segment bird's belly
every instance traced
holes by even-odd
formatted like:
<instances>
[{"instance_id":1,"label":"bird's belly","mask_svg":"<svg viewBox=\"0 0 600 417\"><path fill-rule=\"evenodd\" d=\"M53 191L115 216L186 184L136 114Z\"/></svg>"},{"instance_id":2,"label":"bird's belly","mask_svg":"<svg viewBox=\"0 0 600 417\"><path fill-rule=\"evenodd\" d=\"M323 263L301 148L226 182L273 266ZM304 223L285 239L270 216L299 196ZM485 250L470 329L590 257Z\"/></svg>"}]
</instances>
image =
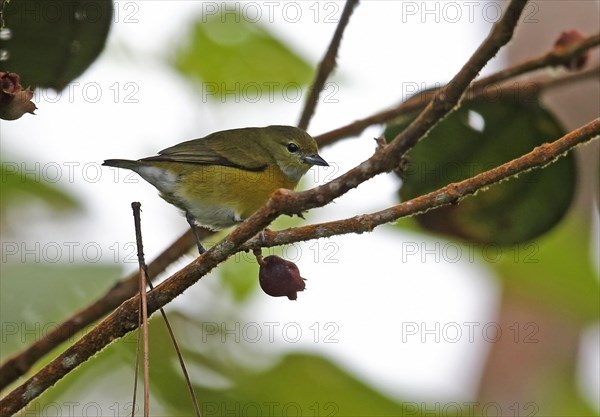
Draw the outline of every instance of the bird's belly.
<instances>
[{"instance_id":1,"label":"bird's belly","mask_svg":"<svg viewBox=\"0 0 600 417\"><path fill-rule=\"evenodd\" d=\"M184 186L178 189L176 197L182 204L195 218L199 224L214 229L223 229L235 225L252 214L264 204L275 189L280 188L293 188L295 184L288 181L279 172L273 173L242 171L234 168L220 167L226 173L222 175L200 176L195 172L180 181Z\"/></svg>"},{"instance_id":2,"label":"bird's belly","mask_svg":"<svg viewBox=\"0 0 600 417\"><path fill-rule=\"evenodd\" d=\"M232 226L242 221L239 213L237 213L231 208L215 206L210 206L194 204L187 209L195 219L198 225L206 227L215 230L221 230Z\"/></svg>"}]
</instances>

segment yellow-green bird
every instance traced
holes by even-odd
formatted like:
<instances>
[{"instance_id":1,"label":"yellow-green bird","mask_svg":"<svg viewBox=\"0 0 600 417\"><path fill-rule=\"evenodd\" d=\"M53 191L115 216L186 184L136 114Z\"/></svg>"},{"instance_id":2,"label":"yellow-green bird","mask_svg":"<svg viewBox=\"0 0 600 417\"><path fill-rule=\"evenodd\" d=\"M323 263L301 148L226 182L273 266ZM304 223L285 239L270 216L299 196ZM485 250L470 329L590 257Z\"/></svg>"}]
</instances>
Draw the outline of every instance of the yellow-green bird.
<instances>
[{"instance_id":1,"label":"yellow-green bird","mask_svg":"<svg viewBox=\"0 0 600 417\"><path fill-rule=\"evenodd\" d=\"M294 189L302 176L314 165L329 166L319 154L315 140L303 130L289 126L269 126L261 128L256 127L227 130L214 133L203 138L187 141L160 151L158 155L137 160L111 159L105 160L103 165L129 169L135 172L159 190L161 197L185 212L187 220L195 235L200 253L205 251L198 238L196 225L218 230L232 226L242 221L266 203L270 195L278 188Z\"/></svg>"}]
</instances>

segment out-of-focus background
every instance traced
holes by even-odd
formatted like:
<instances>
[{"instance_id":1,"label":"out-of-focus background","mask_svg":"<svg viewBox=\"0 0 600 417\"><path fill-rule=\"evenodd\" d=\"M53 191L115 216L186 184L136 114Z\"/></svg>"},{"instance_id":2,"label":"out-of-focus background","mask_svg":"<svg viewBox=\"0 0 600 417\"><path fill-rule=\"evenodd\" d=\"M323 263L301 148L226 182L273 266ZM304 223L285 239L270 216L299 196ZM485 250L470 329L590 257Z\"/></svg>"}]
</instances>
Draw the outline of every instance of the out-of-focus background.
<instances>
[{"instance_id":1,"label":"out-of-focus background","mask_svg":"<svg viewBox=\"0 0 600 417\"><path fill-rule=\"evenodd\" d=\"M547 232L517 244L475 244L425 231L410 221L386 226L367 234L335 237L269 250L295 262L308 282L296 302L267 296L258 287L258 267L252 255L238 254L167 306L205 415L443 415L592 416L600 411L598 147L596 142L577 153L577 184L566 214ZM141 201L145 256L150 261L188 228L183 216L158 197L153 187L127 172L99 166L104 159L147 157L172 144L228 128L296 123L317 65L335 29L345 3L332 1L273 2L115 1L108 21L111 27L103 50L84 73L67 81L62 90L35 88L36 115L0 122L2 173L1 229L2 247L0 360L5 360L54 328L62 320L95 299L137 266L130 201ZM403 101L418 91L446 83L476 49L500 15L507 2L457 2L365 1L358 6L344 35L335 73L326 85L308 131L315 136ZM126 415L130 407L135 355L135 333L109 346L31 404L29 411L37 415ZM549 51L562 31L575 29L587 36L599 31L599 1L534 1L528 5L513 42L485 68L483 75ZM176 358L159 315L150 323L152 415L192 415L192 408ZM60 24L60 13L72 13L76 21L105 21L97 2L82 2L82 9L65 8L63 2L11 1L5 8L0 70L7 71L22 52L15 47L28 34L16 28L29 18ZM393 174L376 177L327 207L309 212L305 220L282 218L272 228L339 219L396 205L401 181ZM541 100L568 131L599 116L598 78L551 90ZM374 126L360 135L321 150L331 168L313 168L301 184L302 189L326 182L369 157L384 126ZM88 40L71 33L69 53L53 67L31 69L52 76L69 72L60 65L87 53ZM192 252L167 269L166 276L194 259ZM542 71L545 76L562 76L567 70L555 68ZM559 182L542 193L561 195ZM586 65L598 65L597 50ZM58 354L63 345L42 360L46 362Z\"/></svg>"}]
</instances>

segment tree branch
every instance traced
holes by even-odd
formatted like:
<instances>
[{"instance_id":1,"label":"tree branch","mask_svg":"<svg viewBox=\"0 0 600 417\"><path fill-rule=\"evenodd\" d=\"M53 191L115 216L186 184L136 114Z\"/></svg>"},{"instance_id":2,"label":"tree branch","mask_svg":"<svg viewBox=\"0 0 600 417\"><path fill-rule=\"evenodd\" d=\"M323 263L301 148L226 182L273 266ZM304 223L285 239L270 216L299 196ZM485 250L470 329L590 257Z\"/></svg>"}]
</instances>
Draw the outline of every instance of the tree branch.
<instances>
[{"instance_id":1,"label":"tree branch","mask_svg":"<svg viewBox=\"0 0 600 417\"><path fill-rule=\"evenodd\" d=\"M219 243L148 293L148 314L152 313L175 298L220 263L239 250L244 243L269 225L274 219L283 214L291 215L327 204L375 175L392 170L401 158L403 153L413 145L456 106L471 81L500 48L510 40L527 0L512 0L501 19L495 24L490 34L450 83L436 94L431 102L413 123L387 146L379 150L370 158L337 179L308 191L297 192L281 189L275 192L266 204L237 227ZM121 337L138 326L139 301L137 296L126 301L88 333L64 352L0 401L0 415L5 416L12 415L82 363L117 338Z\"/></svg>"},{"instance_id":2,"label":"tree branch","mask_svg":"<svg viewBox=\"0 0 600 417\"><path fill-rule=\"evenodd\" d=\"M531 152L497 167L457 183L451 183L437 190L383 210L368 214L359 215L345 219L275 231L269 231L261 237L255 237L240 247L240 251L248 251L263 247L271 247L345 234L371 232L375 227L395 221L401 218L415 215L450 204L456 204L466 197L486 188L516 176L521 173L534 169L540 169L554 162L574 148L599 138L600 132L600 117L593 121L567 134L554 142L541 145L535 148Z\"/></svg>"},{"instance_id":3,"label":"tree branch","mask_svg":"<svg viewBox=\"0 0 600 417\"><path fill-rule=\"evenodd\" d=\"M600 44L600 34L597 33L568 47L554 48L545 54L508 68L474 82L468 90L466 96L471 97L484 93L490 86L520 75L550 66L556 66L566 64L590 49ZM390 109L384 110L362 119L357 120L349 124L315 137L320 147L332 144L344 138L360 135L367 127L388 122L399 116L417 111L426 107L431 100L431 96L441 88L428 91L426 99L423 95L418 94Z\"/></svg>"},{"instance_id":4,"label":"tree branch","mask_svg":"<svg viewBox=\"0 0 600 417\"><path fill-rule=\"evenodd\" d=\"M457 74L452 78L450 82L439 90L425 108L409 126L395 137L387 147L381 149L381 160L380 167L387 171L392 170L404 154L409 150L439 122L457 107L469 85L482 69L497 53L501 47L510 41L527 0L513 0L509 4L501 20L495 24L487 37ZM375 174L383 172L379 170Z\"/></svg>"},{"instance_id":5,"label":"tree branch","mask_svg":"<svg viewBox=\"0 0 600 417\"><path fill-rule=\"evenodd\" d=\"M328 77L336 66L337 53L339 48L344 31L355 8L359 2L358 0L347 0L333 37L327 51L319 65L315 79L311 87L310 92L304 107L302 114L298 123L299 128L306 130L312 117L320 94Z\"/></svg>"},{"instance_id":6,"label":"tree branch","mask_svg":"<svg viewBox=\"0 0 600 417\"><path fill-rule=\"evenodd\" d=\"M568 65L573 59L583 54L593 47L600 45L600 33L597 33L572 44L568 46L555 47L542 56L525 61L521 63L498 72L475 82L473 87L478 88L492 84L526 73L531 72L549 66L557 67L558 66Z\"/></svg>"}]
</instances>

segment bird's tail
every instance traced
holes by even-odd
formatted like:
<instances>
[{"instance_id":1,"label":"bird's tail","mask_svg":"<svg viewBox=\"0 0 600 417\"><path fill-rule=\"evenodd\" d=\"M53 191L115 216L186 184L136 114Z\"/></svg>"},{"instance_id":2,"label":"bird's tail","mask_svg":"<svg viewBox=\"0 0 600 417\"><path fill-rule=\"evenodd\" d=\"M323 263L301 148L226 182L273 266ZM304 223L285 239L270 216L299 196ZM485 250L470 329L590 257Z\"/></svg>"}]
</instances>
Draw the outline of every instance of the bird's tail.
<instances>
[{"instance_id":1,"label":"bird's tail","mask_svg":"<svg viewBox=\"0 0 600 417\"><path fill-rule=\"evenodd\" d=\"M103 162L103 166L109 166L127 169L134 171L147 181L153 185L162 193L168 194L173 192L176 186L178 178L177 174L167 169L149 164L145 162L132 160L120 159L108 159Z\"/></svg>"},{"instance_id":2,"label":"bird's tail","mask_svg":"<svg viewBox=\"0 0 600 417\"><path fill-rule=\"evenodd\" d=\"M127 169L129 169L137 172L140 166L141 165L139 161L130 160L122 159L109 159L104 161L102 165L105 166L109 166Z\"/></svg>"}]
</instances>

